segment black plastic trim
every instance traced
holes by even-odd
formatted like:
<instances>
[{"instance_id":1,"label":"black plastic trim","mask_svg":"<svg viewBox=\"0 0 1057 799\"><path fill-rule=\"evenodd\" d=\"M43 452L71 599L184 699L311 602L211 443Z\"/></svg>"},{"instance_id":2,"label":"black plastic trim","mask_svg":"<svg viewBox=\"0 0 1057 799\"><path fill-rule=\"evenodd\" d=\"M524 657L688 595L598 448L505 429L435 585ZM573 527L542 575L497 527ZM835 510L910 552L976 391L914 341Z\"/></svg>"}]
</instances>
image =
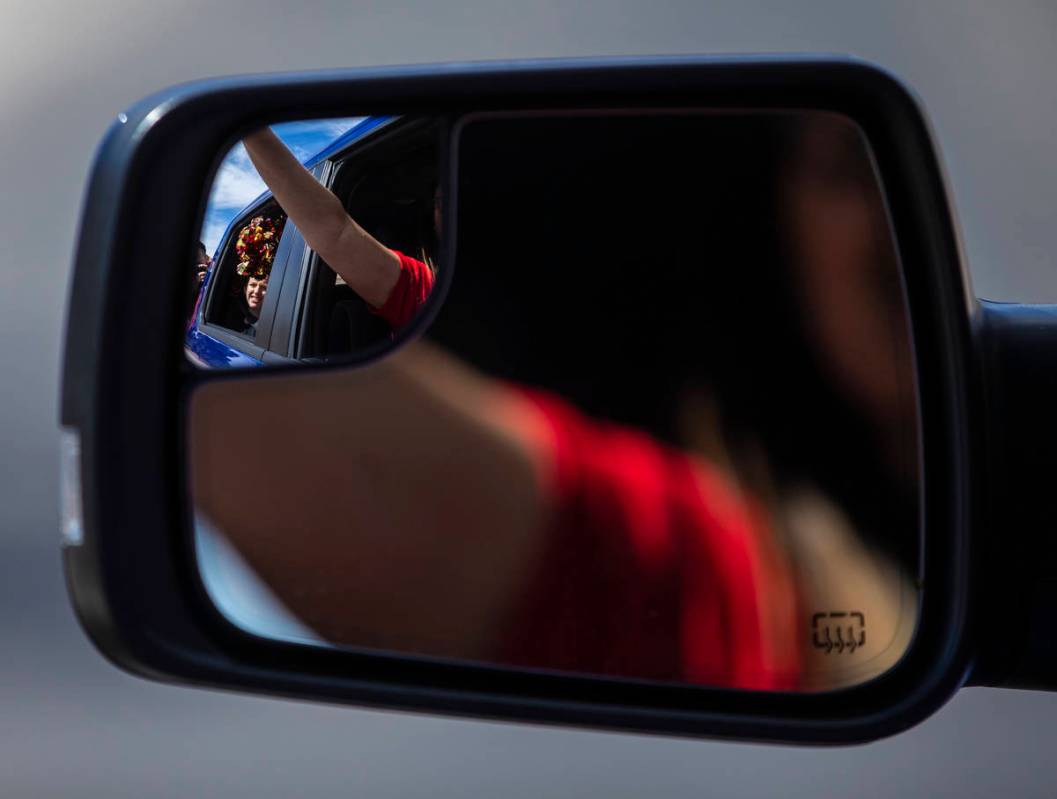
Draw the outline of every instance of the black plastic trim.
<instances>
[{"instance_id":1,"label":"black plastic trim","mask_svg":"<svg viewBox=\"0 0 1057 799\"><path fill-rule=\"evenodd\" d=\"M1057 305L1025 305L983 302L980 328L981 354L988 400L986 502L978 546L985 569L980 569L973 584L979 610L974 619L979 644L970 684L1057 690L1057 639L1053 636L1057 614L1057 511L1053 481L1057 468L1057 424L1052 420L1057 403Z\"/></svg>"}]
</instances>

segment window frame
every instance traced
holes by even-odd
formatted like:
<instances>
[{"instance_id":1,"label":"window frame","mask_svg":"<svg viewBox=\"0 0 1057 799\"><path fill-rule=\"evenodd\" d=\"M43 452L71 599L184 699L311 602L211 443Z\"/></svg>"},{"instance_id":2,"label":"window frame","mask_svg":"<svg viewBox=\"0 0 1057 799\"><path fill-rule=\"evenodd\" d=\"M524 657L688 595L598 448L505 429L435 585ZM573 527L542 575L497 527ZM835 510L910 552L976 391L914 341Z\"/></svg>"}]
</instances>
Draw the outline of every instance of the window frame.
<instances>
[{"instance_id":1,"label":"window frame","mask_svg":"<svg viewBox=\"0 0 1057 799\"><path fill-rule=\"evenodd\" d=\"M226 266L233 263L232 252L238 233L247 222L275 200L267 193L256 200L242 213L233 219L222 238L196 324L199 332L259 361L270 348L276 307L281 300L281 296L269 302L270 291L266 296L254 338L220 324L213 318L219 311L221 284L230 285L231 276L225 281L217 277ZM277 277L281 282L289 254L289 246L284 247L287 237L285 227L275 254L269 285Z\"/></svg>"}]
</instances>

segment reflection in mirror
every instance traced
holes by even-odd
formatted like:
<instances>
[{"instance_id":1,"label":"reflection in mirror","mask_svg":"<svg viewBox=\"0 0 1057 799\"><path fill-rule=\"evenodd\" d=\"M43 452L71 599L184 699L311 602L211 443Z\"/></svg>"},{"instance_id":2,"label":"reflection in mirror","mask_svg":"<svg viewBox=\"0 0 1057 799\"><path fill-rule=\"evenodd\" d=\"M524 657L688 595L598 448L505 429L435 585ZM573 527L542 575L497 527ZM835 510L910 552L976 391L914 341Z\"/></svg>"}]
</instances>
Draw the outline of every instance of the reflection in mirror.
<instances>
[{"instance_id":1,"label":"reflection in mirror","mask_svg":"<svg viewBox=\"0 0 1057 799\"><path fill-rule=\"evenodd\" d=\"M437 174L438 122L426 119L348 118L289 123L252 132L223 158L210 191L200 239L195 245L185 345L186 357L202 368L257 367L268 362L338 360L384 348L416 315L429 296L434 281L440 197Z\"/></svg>"},{"instance_id":2,"label":"reflection in mirror","mask_svg":"<svg viewBox=\"0 0 1057 799\"><path fill-rule=\"evenodd\" d=\"M191 396L189 436L198 559L206 589L223 616L253 634L314 645L368 649L561 672L763 690L823 691L865 681L891 669L907 648L917 621L919 528L918 421L909 321L895 242L867 143L853 123L832 114L656 113L476 115L456 126L458 244L448 294L424 338L368 366L203 383ZM275 189L287 220L274 262L279 262L300 201ZM342 262L342 252L327 251L326 263Z\"/></svg>"}]
</instances>

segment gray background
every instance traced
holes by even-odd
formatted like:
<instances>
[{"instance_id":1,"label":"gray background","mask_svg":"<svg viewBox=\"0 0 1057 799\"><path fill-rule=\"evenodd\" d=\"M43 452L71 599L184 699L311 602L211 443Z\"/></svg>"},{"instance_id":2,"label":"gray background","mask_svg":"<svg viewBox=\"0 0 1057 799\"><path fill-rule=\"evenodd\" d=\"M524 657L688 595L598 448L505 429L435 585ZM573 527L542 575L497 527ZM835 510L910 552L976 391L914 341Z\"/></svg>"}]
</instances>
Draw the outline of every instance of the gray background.
<instances>
[{"instance_id":1,"label":"gray background","mask_svg":"<svg viewBox=\"0 0 1057 799\"><path fill-rule=\"evenodd\" d=\"M66 603L58 550L56 401L66 286L79 203L93 150L113 115L137 98L168 84L219 74L390 63L536 56L763 51L851 52L890 68L917 90L931 116L949 173L977 292L991 298L1057 300L1057 275L1051 252L1057 213L1057 161L1051 153L1057 122L1057 9L1044 3L924 2L703 2L696 0L613 1L405 0L293 3L270 0L144 4L127 0L4 2L0 6L0 480L0 787L2 796L405 795L828 796L1052 796L1052 729L1057 723L1057 695L976 689L964 691L931 720L896 738L854 749L812 750L686 741L397 715L176 688L139 681L108 666L83 637Z\"/></svg>"}]
</instances>

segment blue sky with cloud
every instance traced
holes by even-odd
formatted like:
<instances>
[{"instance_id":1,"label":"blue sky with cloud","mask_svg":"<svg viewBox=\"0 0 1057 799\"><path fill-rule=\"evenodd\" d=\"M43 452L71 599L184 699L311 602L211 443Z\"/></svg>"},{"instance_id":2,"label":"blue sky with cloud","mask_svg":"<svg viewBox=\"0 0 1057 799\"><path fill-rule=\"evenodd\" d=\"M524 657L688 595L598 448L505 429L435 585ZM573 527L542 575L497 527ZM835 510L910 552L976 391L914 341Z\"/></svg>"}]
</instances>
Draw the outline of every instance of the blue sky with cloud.
<instances>
[{"instance_id":1,"label":"blue sky with cloud","mask_svg":"<svg viewBox=\"0 0 1057 799\"><path fill-rule=\"evenodd\" d=\"M216 174L208 202L200 236L209 254L213 254L228 224L247 204L262 193L266 188L253 166L243 145L239 142L225 157ZM304 121L273 125L272 129L300 160L306 161L363 119L359 117Z\"/></svg>"}]
</instances>

